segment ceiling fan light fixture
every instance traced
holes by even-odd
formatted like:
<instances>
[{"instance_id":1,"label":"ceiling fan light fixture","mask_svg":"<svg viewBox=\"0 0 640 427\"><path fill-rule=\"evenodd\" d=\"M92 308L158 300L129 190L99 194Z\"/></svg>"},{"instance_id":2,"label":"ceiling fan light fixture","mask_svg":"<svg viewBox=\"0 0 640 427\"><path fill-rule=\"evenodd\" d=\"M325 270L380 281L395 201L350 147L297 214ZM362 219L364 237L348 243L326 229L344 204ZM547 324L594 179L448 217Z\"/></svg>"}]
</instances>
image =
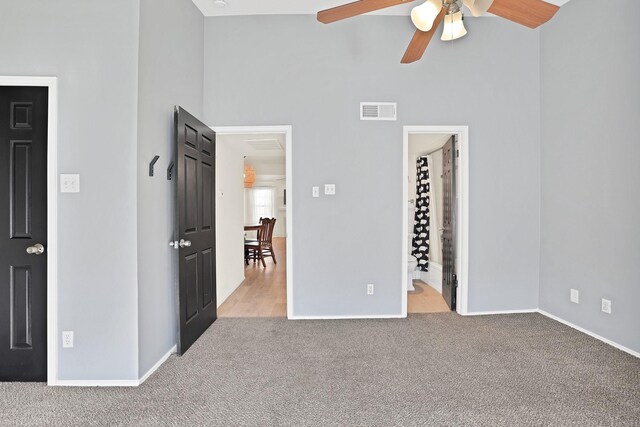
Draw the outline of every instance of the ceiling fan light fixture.
<instances>
[{"instance_id":1,"label":"ceiling fan light fixture","mask_svg":"<svg viewBox=\"0 0 640 427\"><path fill-rule=\"evenodd\" d=\"M411 14L411 19L415 27L424 32L431 30L432 26L442 7L442 0L427 0L426 2L412 9Z\"/></svg>"},{"instance_id":2,"label":"ceiling fan light fixture","mask_svg":"<svg viewBox=\"0 0 640 427\"><path fill-rule=\"evenodd\" d=\"M494 0L463 0L463 4L469 9L474 17L478 17L484 15L491 6Z\"/></svg>"},{"instance_id":3,"label":"ceiling fan light fixture","mask_svg":"<svg viewBox=\"0 0 640 427\"><path fill-rule=\"evenodd\" d=\"M444 27L442 35L441 40L445 41L449 41L457 39L466 36L467 32L464 26L463 19L463 15L461 11L451 14L447 14L444 19Z\"/></svg>"}]
</instances>

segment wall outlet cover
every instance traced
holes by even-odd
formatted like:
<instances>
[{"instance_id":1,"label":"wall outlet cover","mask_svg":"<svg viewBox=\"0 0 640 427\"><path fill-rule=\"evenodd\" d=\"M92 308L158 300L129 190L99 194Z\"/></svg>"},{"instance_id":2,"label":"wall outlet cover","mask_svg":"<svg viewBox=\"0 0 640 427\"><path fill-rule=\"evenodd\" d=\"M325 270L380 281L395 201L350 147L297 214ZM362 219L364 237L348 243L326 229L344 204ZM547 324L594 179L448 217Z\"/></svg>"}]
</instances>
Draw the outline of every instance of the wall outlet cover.
<instances>
[{"instance_id":1,"label":"wall outlet cover","mask_svg":"<svg viewBox=\"0 0 640 427\"><path fill-rule=\"evenodd\" d=\"M80 174L60 174L60 193L80 193Z\"/></svg>"},{"instance_id":2,"label":"wall outlet cover","mask_svg":"<svg viewBox=\"0 0 640 427\"><path fill-rule=\"evenodd\" d=\"M334 184L325 184L325 195L335 195L336 193L336 185Z\"/></svg>"},{"instance_id":3,"label":"wall outlet cover","mask_svg":"<svg viewBox=\"0 0 640 427\"><path fill-rule=\"evenodd\" d=\"M372 295L374 294L375 286L374 284L367 284L367 295Z\"/></svg>"},{"instance_id":4,"label":"wall outlet cover","mask_svg":"<svg viewBox=\"0 0 640 427\"><path fill-rule=\"evenodd\" d=\"M62 334L62 347L65 348L73 348L74 344L74 332L72 331L63 331Z\"/></svg>"},{"instance_id":5,"label":"wall outlet cover","mask_svg":"<svg viewBox=\"0 0 640 427\"><path fill-rule=\"evenodd\" d=\"M611 301L603 298L601 301L601 308L602 312L609 314L611 314L611 305L612 305Z\"/></svg>"}]
</instances>

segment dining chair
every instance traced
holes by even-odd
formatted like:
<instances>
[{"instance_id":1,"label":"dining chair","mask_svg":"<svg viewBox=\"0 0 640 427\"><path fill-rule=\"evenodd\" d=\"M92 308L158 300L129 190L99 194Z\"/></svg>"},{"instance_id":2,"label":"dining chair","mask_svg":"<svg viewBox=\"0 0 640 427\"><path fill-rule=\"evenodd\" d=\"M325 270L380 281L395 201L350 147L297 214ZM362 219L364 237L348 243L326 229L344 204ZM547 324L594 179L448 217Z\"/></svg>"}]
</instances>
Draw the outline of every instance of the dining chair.
<instances>
[{"instance_id":1,"label":"dining chair","mask_svg":"<svg viewBox=\"0 0 640 427\"><path fill-rule=\"evenodd\" d=\"M248 266L249 260L253 260L254 264L258 260L262 263L263 267L266 267L265 257L271 257L275 265L277 262L272 243L272 237L276 218L260 218L260 228L257 234L257 241L245 241L245 261Z\"/></svg>"}]
</instances>

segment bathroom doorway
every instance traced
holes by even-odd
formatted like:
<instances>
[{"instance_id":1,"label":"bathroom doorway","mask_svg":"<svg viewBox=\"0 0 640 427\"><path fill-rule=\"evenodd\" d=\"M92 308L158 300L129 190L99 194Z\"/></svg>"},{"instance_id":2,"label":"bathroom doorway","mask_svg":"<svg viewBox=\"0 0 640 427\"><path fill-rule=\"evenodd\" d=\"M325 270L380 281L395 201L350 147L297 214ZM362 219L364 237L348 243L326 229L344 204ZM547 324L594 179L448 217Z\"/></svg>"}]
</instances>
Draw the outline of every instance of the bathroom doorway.
<instances>
[{"instance_id":1,"label":"bathroom doorway","mask_svg":"<svg viewBox=\"0 0 640 427\"><path fill-rule=\"evenodd\" d=\"M453 310L465 315L467 308L468 200L468 127L418 127L404 127L404 194L403 201L404 227L403 244L405 248L403 258L403 312L408 313L424 313L445 312Z\"/></svg>"}]
</instances>

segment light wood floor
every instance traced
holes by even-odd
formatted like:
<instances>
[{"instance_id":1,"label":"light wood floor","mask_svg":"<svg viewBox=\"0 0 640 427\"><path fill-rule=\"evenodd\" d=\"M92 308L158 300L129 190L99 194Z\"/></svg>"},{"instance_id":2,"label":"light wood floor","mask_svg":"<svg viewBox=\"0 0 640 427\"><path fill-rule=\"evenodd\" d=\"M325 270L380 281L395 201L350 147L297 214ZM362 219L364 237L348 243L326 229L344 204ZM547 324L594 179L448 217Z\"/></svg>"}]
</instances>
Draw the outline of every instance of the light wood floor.
<instances>
[{"instance_id":1,"label":"light wood floor","mask_svg":"<svg viewBox=\"0 0 640 427\"><path fill-rule=\"evenodd\" d=\"M448 312L450 310L441 294L430 286L419 280L414 280L413 284L416 289L420 288L423 292L415 293L408 293L408 304L407 309L408 313L429 313Z\"/></svg>"},{"instance_id":2,"label":"light wood floor","mask_svg":"<svg viewBox=\"0 0 640 427\"><path fill-rule=\"evenodd\" d=\"M272 238L277 262L275 265L270 257L266 259L266 268L259 262L254 264L251 260L249 265L245 267L245 279L241 284L218 309L218 317L286 317L286 238Z\"/></svg>"},{"instance_id":3,"label":"light wood floor","mask_svg":"<svg viewBox=\"0 0 640 427\"><path fill-rule=\"evenodd\" d=\"M245 280L218 309L218 317L286 317L286 249L285 238L273 238L274 249L278 263L274 265L273 261L269 257L266 261L266 268L259 263L251 263L245 267ZM408 294L408 313L433 313L450 311L441 294L428 285L416 279L414 286L423 292Z\"/></svg>"}]
</instances>

